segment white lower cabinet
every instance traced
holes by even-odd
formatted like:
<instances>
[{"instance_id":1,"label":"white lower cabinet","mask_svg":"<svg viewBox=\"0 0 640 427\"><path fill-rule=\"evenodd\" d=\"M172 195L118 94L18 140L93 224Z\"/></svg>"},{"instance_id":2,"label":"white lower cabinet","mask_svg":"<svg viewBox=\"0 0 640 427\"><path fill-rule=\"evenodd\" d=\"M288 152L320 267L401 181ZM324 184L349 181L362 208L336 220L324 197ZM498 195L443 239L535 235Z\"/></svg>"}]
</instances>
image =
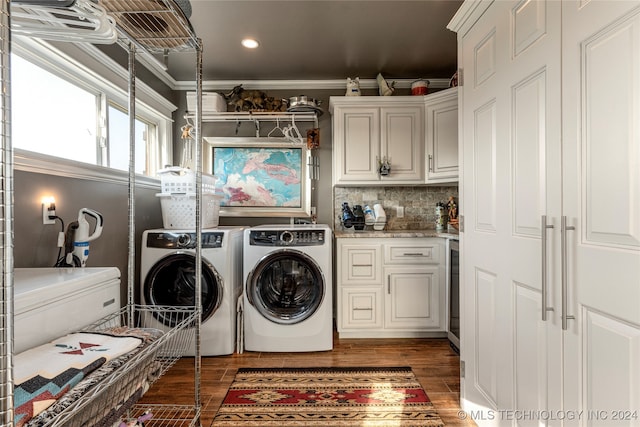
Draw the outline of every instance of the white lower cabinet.
<instances>
[{"instance_id":1,"label":"white lower cabinet","mask_svg":"<svg viewBox=\"0 0 640 427\"><path fill-rule=\"evenodd\" d=\"M410 266L412 267L391 267L385 268L385 275L387 280L384 313L384 327L388 329L407 329L424 330L440 327L440 278L438 266L426 267Z\"/></svg>"},{"instance_id":2,"label":"white lower cabinet","mask_svg":"<svg viewBox=\"0 0 640 427\"><path fill-rule=\"evenodd\" d=\"M383 309L382 302L383 295L380 287L370 286L362 286L357 288L351 287L341 289L339 298L342 302L340 305L339 317L342 330L361 329L381 329L383 325L382 318L382 313Z\"/></svg>"},{"instance_id":3,"label":"white lower cabinet","mask_svg":"<svg viewBox=\"0 0 640 427\"><path fill-rule=\"evenodd\" d=\"M446 309L444 240L439 238L337 238L337 266L336 270L337 284L337 325L340 336L345 338L420 337L432 337L445 336L445 321Z\"/></svg>"}]
</instances>

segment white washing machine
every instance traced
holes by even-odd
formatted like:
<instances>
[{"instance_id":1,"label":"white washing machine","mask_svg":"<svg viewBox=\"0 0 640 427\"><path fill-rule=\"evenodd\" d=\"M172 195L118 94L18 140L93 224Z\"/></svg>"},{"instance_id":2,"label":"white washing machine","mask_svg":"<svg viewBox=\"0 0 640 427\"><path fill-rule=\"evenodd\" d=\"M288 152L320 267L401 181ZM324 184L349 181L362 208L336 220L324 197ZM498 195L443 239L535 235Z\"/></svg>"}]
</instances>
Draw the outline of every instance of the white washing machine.
<instances>
[{"instance_id":1,"label":"white washing machine","mask_svg":"<svg viewBox=\"0 0 640 427\"><path fill-rule=\"evenodd\" d=\"M306 225L269 225L254 227L244 231L243 275L244 279L244 348L249 351L282 352L324 351L333 349L332 256L332 230L326 225Z\"/></svg>"},{"instance_id":2,"label":"white washing machine","mask_svg":"<svg viewBox=\"0 0 640 427\"><path fill-rule=\"evenodd\" d=\"M237 301L242 292L242 253L243 227L221 227L202 231L202 276L201 285L202 317L200 337L201 356L227 355L234 353L236 340L236 327ZM141 251L141 300L143 305L160 306L195 306L195 255L196 233L192 231L157 229L143 232ZM173 326L174 319L163 316L161 309L145 326L166 330ZM185 354L194 355L195 347L191 344Z\"/></svg>"}]
</instances>

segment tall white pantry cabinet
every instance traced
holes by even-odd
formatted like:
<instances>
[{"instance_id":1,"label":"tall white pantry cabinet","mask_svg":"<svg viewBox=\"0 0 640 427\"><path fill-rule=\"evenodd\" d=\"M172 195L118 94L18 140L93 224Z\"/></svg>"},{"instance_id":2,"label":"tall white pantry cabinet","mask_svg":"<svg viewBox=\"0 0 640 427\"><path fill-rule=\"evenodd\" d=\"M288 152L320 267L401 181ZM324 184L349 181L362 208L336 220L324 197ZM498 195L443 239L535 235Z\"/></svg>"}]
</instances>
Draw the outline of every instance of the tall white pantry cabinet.
<instances>
[{"instance_id":1,"label":"tall white pantry cabinet","mask_svg":"<svg viewBox=\"0 0 640 427\"><path fill-rule=\"evenodd\" d=\"M461 394L462 404L479 426L494 425L543 426L640 426L640 1L525 1L466 1L448 26L458 34L460 78L459 106L460 134L460 205L465 224L461 239L462 332L461 355L464 367Z\"/></svg>"}]
</instances>

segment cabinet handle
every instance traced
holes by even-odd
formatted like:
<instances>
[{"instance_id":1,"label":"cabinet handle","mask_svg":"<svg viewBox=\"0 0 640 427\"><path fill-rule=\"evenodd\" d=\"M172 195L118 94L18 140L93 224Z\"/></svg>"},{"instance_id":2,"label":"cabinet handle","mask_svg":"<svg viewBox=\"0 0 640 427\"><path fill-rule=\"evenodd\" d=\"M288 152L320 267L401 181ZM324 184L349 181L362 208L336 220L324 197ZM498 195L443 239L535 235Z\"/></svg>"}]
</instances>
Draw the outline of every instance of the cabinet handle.
<instances>
[{"instance_id":1,"label":"cabinet handle","mask_svg":"<svg viewBox=\"0 0 640 427\"><path fill-rule=\"evenodd\" d=\"M389 296L391 294L390 283L390 274L387 278L387 288Z\"/></svg>"},{"instance_id":2,"label":"cabinet handle","mask_svg":"<svg viewBox=\"0 0 640 427\"><path fill-rule=\"evenodd\" d=\"M541 235L542 261L541 265L542 267L542 281L541 285L542 287L541 291L542 295L541 297L542 301L542 321L547 321L547 311L554 311L553 307L548 307L547 304L548 283L547 280L547 230L555 228L547 223L547 215L542 215Z\"/></svg>"},{"instance_id":3,"label":"cabinet handle","mask_svg":"<svg viewBox=\"0 0 640 427\"><path fill-rule=\"evenodd\" d=\"M373 265L371 264L352 264L352 267L370 267Z\"/></svg>"},{"instance_id":4,"label":"cabinet handle","mask_svg":"<svg viewBox=\"0 0 640 427\"><path fill-rule=\"evenodd\" d=\"M429 171L432 172L433 172L433 156L434 155L430 154L428 156L429 167Z\"/></svg>"},{"instance_id":5,"label":"cabinet handle","mask_svg":"<svg viewBox=\"0 0 640 427\"><path fill-rule=\"evenodd\" d=\"M418 257L422 256L426 256L422 253L403 253L403 256L409 256L414 257L418 256Z\"/></svg>"},{"instance_id":6,"label":"cabinet handle","mask_svg":"<svg viewBox=\"0 0 640 427\"><path fill-rule=\"evenodd\" d=\"M374 309L372 308L354 308L351 310L356 311L371 311Z\"/></svg>"},{"instance_id":7,"label":"cabinet handle","mask_svg":"<svg viewBox=\"0 0 640 427\"><path fill-rule=\"evenodd\" d=\"M562 330L568 330L568 320L574 320L575 316L566 314L568 313L568 276L567 253L567 231L571 231L575 230L575 226L567 226L567 216L562 216L561 227L561 240L562 272L562 313L561 317L562 325Z\"/></svg>"}]
</instances>

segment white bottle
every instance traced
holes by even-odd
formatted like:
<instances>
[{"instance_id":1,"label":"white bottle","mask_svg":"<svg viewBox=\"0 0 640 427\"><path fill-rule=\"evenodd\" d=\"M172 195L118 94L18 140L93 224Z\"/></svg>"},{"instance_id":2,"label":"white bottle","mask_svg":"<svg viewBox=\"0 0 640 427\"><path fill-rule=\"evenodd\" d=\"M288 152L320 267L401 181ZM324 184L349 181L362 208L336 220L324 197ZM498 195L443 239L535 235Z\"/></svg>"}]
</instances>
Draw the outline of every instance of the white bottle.
<instances>
[{"instance_id":1,"label":"white bottle","mask_svg":"<svg viewBox=\"0 0 640 427\"><path fill-rule=\"evenodd\" d=\"M383 230L386 223L386 215L384 210L380 204L375 204L373 208L375 217L376 219L373 228L377 231Z\"/></svg>"},{"instance_id":2,"label":"white bottle","mask_svg":"<svg viewBox=\"0 0 640 427\"><path fill-rule=\"evenodd\" d=\"M373 211L369 205L365 205L364 208L365 221L365 225L373 226L375 224L376 218L375 220L375 215Z\"/></svg>"}]
</instances>

